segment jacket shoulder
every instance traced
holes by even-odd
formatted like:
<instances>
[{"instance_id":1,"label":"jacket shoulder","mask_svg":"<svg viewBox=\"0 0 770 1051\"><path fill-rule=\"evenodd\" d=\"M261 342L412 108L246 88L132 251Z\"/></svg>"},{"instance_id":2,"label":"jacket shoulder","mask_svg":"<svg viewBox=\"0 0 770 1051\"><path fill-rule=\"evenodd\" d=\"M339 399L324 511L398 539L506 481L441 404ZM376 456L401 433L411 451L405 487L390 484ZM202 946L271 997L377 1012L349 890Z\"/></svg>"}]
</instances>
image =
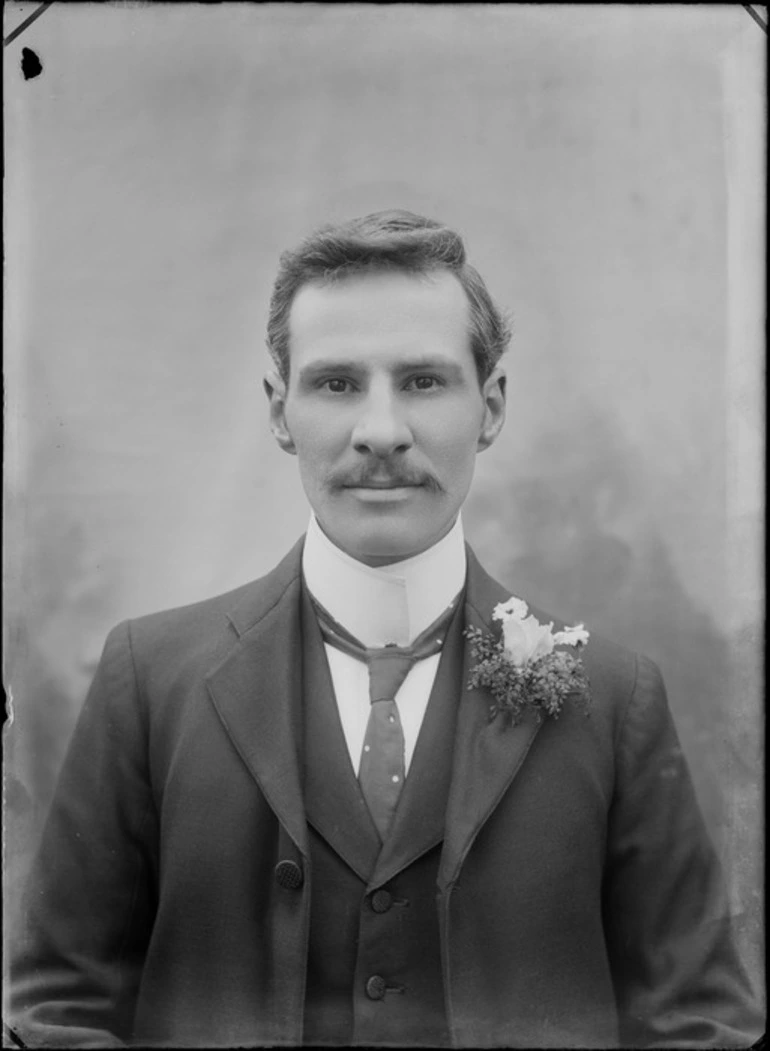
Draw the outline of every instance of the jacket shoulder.
<instances>
[{"instance_id":1,"label":"jacket shoulder","mask_svg":"<svg viewBox=\"0 0 770 1051\"><path fill-rule=\"evenodd\" d=\"M666 693L661 673L657 665L646 655L618 643L596 631L587 622L585 626L589 633L589 640L580 653L595 704L604 709L617 730L625 719L628 711L635 701L645 707L648 699L667 707ZM554 630L562 630L573 623L550 615L531 607L531 612L542 622L548 623L553 620Z\"/></svg>"},{"instance_id":2,"label":"jacket shoulder","mask_svg":"<svg viewBox=\"0 0 770 1051\"><path fill-rule=\"evenodd\" d=\"M210 598L133 618L114 629L112 635L120 628L127 630L135 661L141 665L161 658L168 661L186 660L197 654L207 664L225 653L239 638L262 620L282 599L300 577L302 538L281 562L265 576Z\"/></svg>"},{"instance_id":3,"label":"jacket shoulder","mask_svg":"<svg viewBox=\"0 0 770 1051\"><path fill-rule=\"evenodd\" d=\"M665 701L665 694L659 669L649 658L611 640L601 633L594 631L591 624L584 625L589 632L589 641L580 654L590 685L591 694L597 708L607 716L614 727L618 727L633 699L638 696L654 698L655 702ZM468 579L468 600L489 629L495 630L492 613L496 604L507 600L513 594L527 602L528 612L542 624L551 624L555 632L575 624L574 620L569 621L530 602L528 596L508 587L489 575L479 562L471 548L467 548L469 572Z\"/></svg>"}]
</instances>

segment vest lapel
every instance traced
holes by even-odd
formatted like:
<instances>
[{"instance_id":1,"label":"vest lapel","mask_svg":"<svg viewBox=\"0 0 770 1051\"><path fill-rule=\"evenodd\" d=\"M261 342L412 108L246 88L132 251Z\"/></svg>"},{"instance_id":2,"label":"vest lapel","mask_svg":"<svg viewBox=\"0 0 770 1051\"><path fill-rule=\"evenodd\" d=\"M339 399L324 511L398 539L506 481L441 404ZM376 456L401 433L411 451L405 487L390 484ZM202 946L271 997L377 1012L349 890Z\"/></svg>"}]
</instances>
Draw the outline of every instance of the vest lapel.
<instances>
[{"instance_id":1,"label":"vest lapel","mask_svg":"<svg viewBox=\"0 0 770 1051\"><path fill-rule=\"evenodd\" d=\"M457 709L462 687L464 607L459 603L448 630L426 712L389 835L382 848L369 888L382 885L442 841L451 774Z\"/></svg>"},{"instance_id":2,"label":"vest lapel","mask_svg":"<svg viewBox=\"0 0 770 1051\"><path fill-rule=\"evenodd\" d=\"M315 829L364 882L369 882L382 846L379 835L370 815L352 766L340 719L322 637L307 591L303 588L302 609L305 742L304 773L307 820Z\"/></svg>"},{"instance_id":3,"label":"vest lapel","mask_svg":"<svg viewBox=\"0 0 770 1051\"><path fill-rule=\"evenodd\" d=\"M301 746L301 675L297 656L301 630L300 615L300 561L302 544L301 540L275 571L248 591L249 598L229 618L240 638L233 650L206 679L210 696L222 723L235 748L262 791L269 805L301 853L308 856L308 841L300 783L298 758Z\"/></svg>"},{"instance_id":4,"label":"vest lapel","mask_svg":"<svg viewBox=\"0 0 770 1051\"><path fill-rule=\"evenodd\" d=\"M468 690L465 686L470 675L472 660L469 641L465 640L462 675L463 691L458 713L451 786L446 816L446 829L438 880L440 890L444 891L455 881L461 865L476 836L514 779L541 725L534 713L528 713L516 727L509 727L500 719L489 722L490 695L483 689ZM509 594L482 569L471 550L467 547L468 571L464 624L497 633L500 628L491 620L495 604L507 600Z\"/></svg>"}]
</instances>

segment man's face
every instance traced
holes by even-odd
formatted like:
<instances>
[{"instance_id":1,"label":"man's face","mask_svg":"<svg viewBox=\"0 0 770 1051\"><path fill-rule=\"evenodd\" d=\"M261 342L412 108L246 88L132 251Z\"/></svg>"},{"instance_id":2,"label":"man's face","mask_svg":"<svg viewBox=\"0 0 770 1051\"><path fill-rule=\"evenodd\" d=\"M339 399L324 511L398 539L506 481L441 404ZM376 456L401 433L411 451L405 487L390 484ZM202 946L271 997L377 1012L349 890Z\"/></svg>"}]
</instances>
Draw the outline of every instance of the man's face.
<instances>
[{"instance_id":1,"label":"man's face","mask_svg":"<svg viewBox=\"0 0 770 1051\"><path fill-rule=\"evenodd\" d=\"M282 448L297 455L305 493L324 531L335 544L360 561L374 565L406 559L425 550L450 531L470 486L477 452L493 442L504 420L504 377L498 368L480 388L470 344L468 299L455 275L441 271L426 276L382 271L350 277L331 285L307 284L297 292L290 314L290 381L287 389L275 373L266 378L273 432Z\"/></svg>"}]
</instances>

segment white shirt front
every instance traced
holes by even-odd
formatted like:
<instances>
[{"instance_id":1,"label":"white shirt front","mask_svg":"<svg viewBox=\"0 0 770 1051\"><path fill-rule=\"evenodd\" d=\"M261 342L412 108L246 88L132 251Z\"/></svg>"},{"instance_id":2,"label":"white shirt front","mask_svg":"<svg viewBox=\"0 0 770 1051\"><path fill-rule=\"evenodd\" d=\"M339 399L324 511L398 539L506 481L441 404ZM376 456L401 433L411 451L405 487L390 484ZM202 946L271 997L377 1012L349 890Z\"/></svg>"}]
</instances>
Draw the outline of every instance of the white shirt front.
<instances>
[{"instance_id":1,"label":"white shirt front","mask_svg":"<svg viewBox=\"0 0 770 1051\"><path fill-rule=\"evenodd\" d=\"M332 543L319 526L315 516L311 516L303 551L303 572L308 590L341 625L368 647L380 647L390 643L409 646L448 606L464 586L466 571L466 557L462 524L459 516L449 533L430 549L409 559L381 567L371 567L352 558ZM368 665L325 643L340 719L354 771L357 775L370 710ZM407 774L424 716L440 659L440 653L414 664L395 697L403 729L405 748L404 763Z\"/></svg>"}]
</instances>

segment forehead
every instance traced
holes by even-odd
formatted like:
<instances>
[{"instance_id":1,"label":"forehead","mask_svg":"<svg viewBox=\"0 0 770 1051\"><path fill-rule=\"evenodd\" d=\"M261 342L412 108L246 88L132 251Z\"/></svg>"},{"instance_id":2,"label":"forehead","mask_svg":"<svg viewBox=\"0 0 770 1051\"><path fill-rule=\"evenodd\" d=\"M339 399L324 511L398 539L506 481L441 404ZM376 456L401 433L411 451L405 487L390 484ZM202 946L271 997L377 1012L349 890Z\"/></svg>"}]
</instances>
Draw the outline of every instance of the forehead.
<instances>
[{"instance_id":1,"label":"forehead","mask_svg":"<svg viewBox=\"0 0 770 1051\"><path fill-rule=\"evenodd\" d=\"M469 334L469 303L463 287L455 275L447 270L416 275L399 272L374 272L346 277L332 283L315 282L302 286L296 294L289 317L289 341L292 360L329 352L366 356L389 350L405 353L412 351L440 350L473 363Z\"/></svg>"}]
</instances>

